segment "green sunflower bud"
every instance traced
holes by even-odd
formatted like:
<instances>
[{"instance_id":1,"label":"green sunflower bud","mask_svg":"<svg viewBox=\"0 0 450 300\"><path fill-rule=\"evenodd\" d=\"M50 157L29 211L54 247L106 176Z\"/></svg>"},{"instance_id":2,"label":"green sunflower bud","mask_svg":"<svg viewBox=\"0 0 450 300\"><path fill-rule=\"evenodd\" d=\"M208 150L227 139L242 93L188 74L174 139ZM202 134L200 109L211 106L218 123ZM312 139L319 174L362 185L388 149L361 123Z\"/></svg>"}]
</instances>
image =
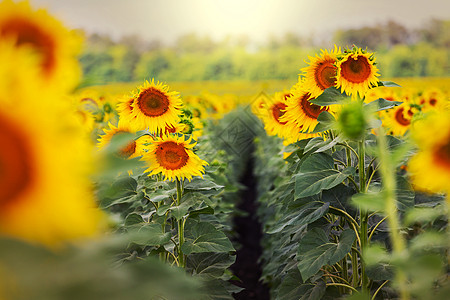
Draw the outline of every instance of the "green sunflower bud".
<instances>
[{"instance_id":1,"label":"green sunflower bud","mask_svg":"<svg viewBox=\"0 0 450 300\"><path fill-rule=\"evenodd\" d=\"M338 128L344 135L346 137L350 139L357 140L363 137L365 133L366 129L368 125L368 121L365 112L361 103L357 102L353 102L343 107L341 112L339 115L337 123L338 124Z\"/></svg>"},{"instance_id":2,"label":"green sunflower bud","mask_svg":"<svg viewBox=\"0 0 450 300\"><path fill-rule=\"evenodd\" d=\"M109 103L105 103L103 107L103 109L106 113L110 113L112 110L112 108L110 104Z\"/></svg>"}]
</instances>

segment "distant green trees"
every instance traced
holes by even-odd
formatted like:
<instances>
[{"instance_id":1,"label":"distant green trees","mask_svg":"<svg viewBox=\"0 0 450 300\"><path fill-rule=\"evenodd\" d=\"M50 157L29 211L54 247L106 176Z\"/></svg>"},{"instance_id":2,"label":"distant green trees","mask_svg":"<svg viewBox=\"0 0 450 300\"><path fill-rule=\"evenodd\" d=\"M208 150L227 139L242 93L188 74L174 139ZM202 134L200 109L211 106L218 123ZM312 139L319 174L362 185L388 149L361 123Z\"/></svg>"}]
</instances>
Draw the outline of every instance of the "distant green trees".
<instances>
[{"instance_id":1,"label":"distant green trees","mask_svg":"<svg viewBox=\"0 0 450 300\"><path fill-rule=\"evenodd\" d=\"M218 80L245 79L249 80L268 79L283 79L297 77L300 68L306 66L307 57L322 48L332 49L334 44L345 47L354 44L377 52L377 61L385 77L432 76L450 76L450 21L432 20L420 30L410 30L393 21L381 25L336 31L332 39L325 42L317 42L312 37L308 39L289 33L280 38L270 37L266 44L257 46L251 43L248 37L227 38L218 42L206 37L191 34L180 37L173 46L165 46L159 41L145 43L137 36L127 36L118 41L113 41L107 36L96 34L87 37L86 46L80 57L84 75L82 86L112 82L139 81L153 77L159 80L176 81Z\"/></svg>"}]
</instances>

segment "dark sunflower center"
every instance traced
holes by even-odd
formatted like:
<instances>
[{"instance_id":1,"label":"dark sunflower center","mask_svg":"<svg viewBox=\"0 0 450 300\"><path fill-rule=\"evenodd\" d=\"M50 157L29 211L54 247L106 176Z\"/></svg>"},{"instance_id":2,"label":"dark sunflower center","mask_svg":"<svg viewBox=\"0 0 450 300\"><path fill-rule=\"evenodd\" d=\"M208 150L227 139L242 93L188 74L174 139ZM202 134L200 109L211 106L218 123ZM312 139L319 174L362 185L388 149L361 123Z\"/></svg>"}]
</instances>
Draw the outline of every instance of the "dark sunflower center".
<instances>
[{"instance_id":1,"label":"dark sunflower center","mask_svg":"<svg viewBox=\"0 0 450 300\"><path fill-rule=\"evenodd\" d=\"M410 120L406 119L403 114L404 108L401 108L397 110L395 114L395 118L398 123L399 124L403 126L408 126L410 124Z\"/></svg>"},{"instance_id":2,"label":"dark sunflower center","mask_svg":"<svg viewBox=\"0 0 450 300\"><path fill-rule=\"evenodd\" d=\"M152 87L141 92L137 100L137 104L141 112L145 115L149 117L157 117L163 115L168 111L169 107L169 100L167 96L162 92Z\"/></svg>"},{"instance_id":3,"label":"dark sunflower center","mask_svg":"<svg viewBox=\"0 0 450 300\"><path fill-rule=\"evenodd\" d=\"M168 170L177 170L181 168L187 164L189 157L183 144L178 144L174 142L170 141L171 142L165 142L159 145L155 152L158 163L164 168Z\"/></svg>"},{"instance_id":4,"label":"dark sunflower center","mask_svg":"<svg viewBox=\"0 0 450 300\"><path fill-rule=\"evenodd\" d=\"M435 106L437 102L437 100L433 98L432 99L431 98L429 102L431 106Z\"/></svg>"},{"instance_id":5,"label":"dark sunflower center","mask_svg":"<svg viewBox=\"0 0 450 300\"><path fill-rule=\"evenodd\" d=\"M327 88L334 86L336 81L335 77L336 75L336 68L337 67L333 66L334 60L330 60L332 61L321 62L315 71L315 75L316 83L319 87L321 90L325 90Z\"/></svg>"},{"instance_id":6,"label":"dark sunflower center","mask_svg":"<svg viewBox=\"0 0 450 300\"><path fill-rule=\"evenodd\" d=\"M447 168L450 168L450 135L447 139L446 143L437 148L437 152L436 150L434 154L435 159L438 163L443 165Z\"/></svg>"},{"instance_id":7,"label":"dark sunflower center","mask_svg":"<svg viewBox=\"0 0 450 300\"><path fill-rule=\"evenodd\" d=\"M16 201L32 184L35 178L35 173L33 161L28 142L22 132L13 123L9 122L7 118L0 116L0 212L8 207L13 206Z\"/></svg>"},{"instance_id":8,"label":"dark sunflower center","mask_svg":"<svg viewBox=\"0 0 450 300\"><path fill-rule=\"evenodd\" d=\"M52 72L55 64L55 44L50 36L35 24L26 19L20 18L12 18L0 25L0 36L5 37L11 37L16 38L16 46L28 46L42 58L41 63L43 72L48 75Z\"/></svg>"},{"instance_id":9,"label":"dark sunflower center","mask_svg":"<svg viewBox=\"0 0 450 300\"><path fill-rule=\"evenodd\" d=\"M351 57L346 61L341 64L341 76L346 80L353 83L362 83L367 80L370 76L371 72L371 66L368 60L365 56L360 55L355 58Z\"/></svg>"},{"instance_id":10,"label":"dark sunflower center","mask_svg":"<svg viewBox=\"0 0 450 300\"><path fill-rule=\"evenodd\" d=\"M282 103L276 103L272 108L272 114L275 120L279 123L283 125L287 124L285 123L287 122L281 122L280 119L285 113L286 104Z\"/></svg>"},{"instance_id":11,"label":"dark sunflower center","mask_svg":"<svg viewBox=\"0 0 450 300\"><path fill-rule=\"evenodd\" d=\"M323 108L308 101L310 98L310 94L306 92L299 100L299 104L301 108L302 111L304 112L306 116L312 119L317 119L321 112L322 112L329 109L328 108L324 106Z\"/></svg>"}]
</instances>

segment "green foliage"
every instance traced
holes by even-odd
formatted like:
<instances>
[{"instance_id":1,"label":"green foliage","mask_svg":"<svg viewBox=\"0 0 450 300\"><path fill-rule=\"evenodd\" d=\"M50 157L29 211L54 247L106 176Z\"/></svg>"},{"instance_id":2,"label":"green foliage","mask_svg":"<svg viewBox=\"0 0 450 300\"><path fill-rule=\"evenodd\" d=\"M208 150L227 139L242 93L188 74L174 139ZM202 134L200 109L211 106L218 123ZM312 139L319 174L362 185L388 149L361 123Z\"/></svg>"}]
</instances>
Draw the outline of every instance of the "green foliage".
<instances>
[{"instance_id":1,"label":"green foliage","mask_svg":"<svg viewBox=\"0 0 450 300\"><path fill-rule=\"evenodd\" d=\"M367 126L361 141L353 141L336 134L332 135L334 119L324 114L319 122L329 139L318 137L298 142L284 151L294 151L284 162L275 158L281 150L275 145L280 142L276 138L259 135L255 153L259 162L265 166L255 170L258 177L263 182L260 186L259 209L258 214L264 225L263 279L271 286L272 299L334 299L353 292L352 298L371 299L375 292L388 298L399 297L399 291L404 291L397 273L407 278L407 291L414 297L425 298L429 295L439 296L448 286L443 269L446 265L444 251L448 245L448 238L444 233L446 224L445 213L441 209L442 197L420 195L419 199L407 178L400 172L394 172L394 190L385 188L385 176L379 171L383 164L382 153L390 156L390 170L397 170L414 151L409 144L397 138L386 136L386 150L379 149L379 142L375 136L367 133L371 126ZM400 221L400 227L395 230L408 238L403 253L393 249L398 241L391 236L392 199L395 199L394 210ZM363 106L363 111L372 112L385 109L400 104L378 99ZM363 287L363 277L372 284ZM366 151L361 153L361 146L355 149L362 142ZM393 82L385 82L385 86L394 86ZM419 271L420 267L424 268L424 274ZM362 153L363 160L356 157ZM364 292L355 294L356 289ZM268 187L267 178L272 182ZM414 263L407 265L414 258Z\"/></svg>"},{"instance_id":2,"label":"green foliage","mask_svg":"<svg viewBox=\"0 0 450 300\"><path fill-rule=\"evenodd\" d=\"M342 232L340 236L340 241L337 243L330 243L327 234L320 228L313 228L305 234L305 235L300 241L297 256L298 261L299 259L298 267L304 282L314 275L325 265L335 265L339 260L343 259L350 250L356 236L352 229L347 229Z\"/></svg>"},{"instance_id":3,"label":"green foliage","mask_svg":"<svg viewBox=\"0 0 450 300\"><path fill-rule=\"evenodd\" d=\"M187 226L186 229L187 230L185 243L181 246L184 253L188 255L192 253L214 252L218 253L223 252L235 251L230 241L223 232L216 229L212 224L205 222L196 222L191 224L191 226Z\"/></svg>"},{"instance_id":4,"label":"green foliage","mask_svg":"<svg viewBox=\"0 0 450 300\"><path fill-rule=\"evenodd\" d=\"M55 252L36 246L24 243L16 240L0 239L0 258L2 285L2 297L13 300L31 299L42 300L77 299L96 300L151 299L155 298L178 299L200 299L202 285L200 281L191 278L178 269L162 263L151 257L142 260L129 262L114 266L110 263L115 260L114 256L130 242L128 234L120 237L113 237L95 242L89 242L77 247L73 246L63 249L59 249Z\"/></svg>"},{"instance_id":5,"label":"green foliage","mask_svg":"<svg viewBox=\"0 0 450 300\"><path fill-rule=\"evenodd\" d=\"M201 37L195 34L190 34L180 37L173 46L164 46L161 42L155 41L147 45L137 37L129 36L115 43L108 36L93 35L89 36L86 47L80 57L84 76L82 86L123 81L141 81L152 77L165 81L233 80L289 79L297 77L299 69L306 66L303 58L322 48L329 48L333 45L318 45L312 41L290 33L279 39L272 37L264 45L257 45L247 38L228 38L217 42L208 37ZM335 31L334 44L343 47L355 44L377 52L377 62L385 77L430 76L449 76L450 57L448 51L450 43L448 36L449 21L433 20L416 31L412 31L397 23L392 21L377 26Z\"/></svg>"}]
</instances>

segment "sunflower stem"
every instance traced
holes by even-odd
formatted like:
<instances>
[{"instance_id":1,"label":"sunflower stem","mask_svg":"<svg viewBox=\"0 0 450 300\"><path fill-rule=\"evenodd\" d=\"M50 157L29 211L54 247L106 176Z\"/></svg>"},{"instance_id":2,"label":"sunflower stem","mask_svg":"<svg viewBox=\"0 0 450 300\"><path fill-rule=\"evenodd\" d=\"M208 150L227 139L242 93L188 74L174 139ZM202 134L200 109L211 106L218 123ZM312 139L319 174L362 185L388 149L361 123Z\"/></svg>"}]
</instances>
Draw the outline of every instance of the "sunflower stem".
<instances>
[{"instance_id":1,"label":"sunflower stem","mask_svg":"<svg viewBox=\"0 0 450 300\"><path fill-rule=\"evenodd\" d=\"M365 193L366 189L365 163L365 138L363 137L361 141L360 140L358 144L359 160L359 173L360 193ZM359 210L360 216L360 248L362 254L368 243L368 215L367 211L361 209ZM361 285L363 293L368 292L368 286L369 280L366 271L365 264L361 256L360 262L361 270Z\"/></svg>"},{"instance_id":2,"label":"sunflower stem","mask_svg":"<svg viewBox=\"0 0 450 300\"><path fill-rule=\"evenodd\" d=\"M353 287L357 288L359 280L358 279L358 262L357 253L353 248L356 248L357 244L356 240L353 245L352 252L351 256L352 272L352 281Z\"/></svg>"},{"instance_id":3,"label":"sunflower stem","mask_svg":"<svg viewBox=\"0 0 450 300\"><path fill-rule=\"evenodd\" d=\"M380 170L382 179L385 204L385 211L390 229L390 236L393 248L393 254L398 257L403 255L406 248L406 244L400 232L400 223L397 211L396 187L396 180L394 171L395 169L392 164L391 157L387 150L387 145L385 135L383 130L379 129L377 137L379 148ZM399 268L396 273L396 279L400 292L400 299L405 300L410 298L409 292L407 286L407 278L404 272Z\"/></svg>"},{"instance_id":4,"label":"sunflower stem","mask_svg":"<svg viewBox=\"0 0 450 300\"><path fill-rule=\"evenodd\" d=\"M184 243L184 226L185 224L183 218L181 218L177 221L178 225L178 244L179 242L178 249L178 256L179 266L183 268L185 268L186 265L185 256L181 248ZM177 205L178 207L181 203L182 193L183 193L181 183L179 179L177 177L176 181L177 199Z\"/></svg>"}]
</instances>

